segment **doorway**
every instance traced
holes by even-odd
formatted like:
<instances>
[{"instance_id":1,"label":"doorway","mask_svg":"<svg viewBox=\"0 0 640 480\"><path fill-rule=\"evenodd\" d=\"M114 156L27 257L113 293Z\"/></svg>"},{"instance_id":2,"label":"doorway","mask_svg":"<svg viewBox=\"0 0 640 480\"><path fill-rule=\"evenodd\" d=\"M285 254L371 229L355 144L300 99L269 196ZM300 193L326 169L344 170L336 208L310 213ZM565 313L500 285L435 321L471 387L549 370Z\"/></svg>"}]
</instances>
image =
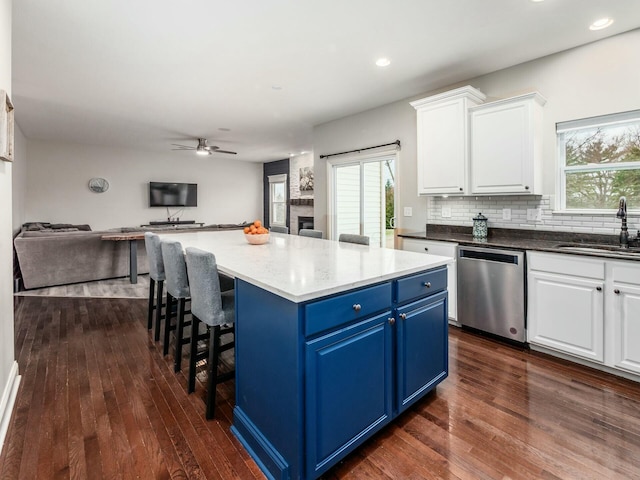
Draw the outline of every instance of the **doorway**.
<instances>
[{"instance_id":1,"label":"doorway","mask_svg":"<svg viewBox=\"0 0 640 480\"><path fill-rule=\"evenodd\" d=\"M395 171L397 160L397 152L393 151L329 161L330 186L331 238L337 239L342 232L369 236L371 245L393 248L395 221Z\"/></svg>"}]
</instances>

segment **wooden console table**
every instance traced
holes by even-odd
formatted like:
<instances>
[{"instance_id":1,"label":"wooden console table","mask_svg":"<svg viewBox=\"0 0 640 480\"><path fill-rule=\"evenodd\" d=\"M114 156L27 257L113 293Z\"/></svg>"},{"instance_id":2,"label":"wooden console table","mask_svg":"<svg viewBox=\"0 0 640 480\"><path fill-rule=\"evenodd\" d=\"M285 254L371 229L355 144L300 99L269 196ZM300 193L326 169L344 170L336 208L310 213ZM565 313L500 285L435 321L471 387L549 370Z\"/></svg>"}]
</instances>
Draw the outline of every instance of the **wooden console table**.
<instances>
[{"instance_id":1,"label":"wooden console table","mask_svg":"<svg viewBox=\"0 0 640 480\"><path fill-rule=\"evenodd\" d=\"M137 284L137 240L144 240L144 232L136 232L134 233L124 233L106 234L101 236L101 240L108 241L129 241L129 276L131 284Z\"/></svg>"}]
</instances>

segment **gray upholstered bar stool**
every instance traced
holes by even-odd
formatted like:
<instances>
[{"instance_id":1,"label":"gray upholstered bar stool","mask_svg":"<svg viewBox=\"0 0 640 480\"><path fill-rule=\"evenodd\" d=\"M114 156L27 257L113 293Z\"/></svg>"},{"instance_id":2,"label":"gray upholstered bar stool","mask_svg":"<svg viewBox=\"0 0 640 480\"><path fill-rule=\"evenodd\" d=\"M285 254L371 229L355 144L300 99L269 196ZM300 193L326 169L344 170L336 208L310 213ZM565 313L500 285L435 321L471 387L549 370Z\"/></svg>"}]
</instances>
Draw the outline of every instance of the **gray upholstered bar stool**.
<instances>
[{"instance_id":1,"label":"gray upholstered bar stool","mask_svg":"<svg viewBox=\"0 0 640 480\"><path fill-rule=\"evenodd\" d=\"M368 236L353 234L348 234L342 233L344 234L340 234L339 239L340 242L354 243L355 244L369 245L369 238Z\"/></svg>"},{"instance_id":2,"label":"gray upholstered bar stool","mask_svg":"<svg viewBox=\"0 0 640 480\"><path fill-rule=\"evenodd\" d=\"M323 238L323 232L319 230L309 229L300 229L298 233L300 237L301 236L317 238Z\"/></svg>"},{"instance_id":3,"label":"gray upholstered bar stool","mask_svg":"<svg viewBox=\"0 0 640 480\"><path fill-rule=\"evenodd\" d=\"M163 351L164 355L168 354L170 337L170 331L175 329L175 359L174 370L177 372L181 370L182 350L182 345L188 342L190 338L184 339L184 327L190 325L192 322L185 322L186 302L190 296L190 291L184 254L181 243L177 241L169 239L161 239L161 245L162 255L165 269L167 294ZM177 321L175 325L171 325L171 321L173 317L173 301L177 299Z\"/></svg>"},{"instance_id":4,"label":"gray upholstered bar stool","mask_svg":"<svg viewBox=\"0 0 640 480\"><path fill-rule=\"evenodd\" d=\"M148 329L153 328L153 312L155 309L155 317L156 323L154 337L155 341L158 341L160 337L160 325L163 317L162 313L165 275L164 266L160 244L160 238L155 234L151 232L145 232L145 244L149 266L150 285L149 292L148 319Z\"/></svg>"},{"instance_id":5,"label":"gray upholstered bar stool","mask_svg":"<svg viewBox=\"0 0 640 480\"><path fill-rule=\"evenodd\" d=\"M272 226L269 228L270 232L281 233L289 234L289 228L285 226Z\"/></svg>"},{"instance_id":6,"label":"gray upholstered bar stool","mask_svg":"<svg viewBox=\"0 0 640 480\"><path fill-rule=\"evenodd\" d=\"M216 260L214 254L196 248L188 247L186 251L186 257L187 269L191 291L192 328L188 383L189 394L195 390L196 368L196 361L207 356L207 374L206 418L210 420L214 416L216 392L216 387L218 383L234 378L235 371L227 372L218 376L218 366L220 354L224 351L234 347L235 339L221 346L221 336L232 332L235 338L234 325L235 319L234 290L221 292ZM201 336L196 334L199 330L200 321L207 325L208 351L203 355L198 355L197 344Z\"/></svg>"}]
</instances>

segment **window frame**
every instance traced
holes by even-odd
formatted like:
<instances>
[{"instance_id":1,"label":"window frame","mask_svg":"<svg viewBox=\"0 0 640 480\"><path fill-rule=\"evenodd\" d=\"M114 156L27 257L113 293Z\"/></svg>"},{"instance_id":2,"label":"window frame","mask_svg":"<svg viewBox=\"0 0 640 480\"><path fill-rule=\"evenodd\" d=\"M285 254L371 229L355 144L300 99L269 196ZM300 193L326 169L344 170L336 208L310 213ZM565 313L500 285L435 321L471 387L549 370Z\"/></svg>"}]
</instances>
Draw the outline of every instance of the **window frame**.
<instances>
[{"instance_id":1,"label":"window frame","mask_svg":"<svg viewBox=\"0 0 640 480\"><path fill-rule=\"evenodd\" d=\"M287 227L287 219L286 208L288 200L287 174L280 174L278 175L272 175L268 176L269 190L269 227L274 226L278 226ZM275 222L273 212L274 212L273 208L275 204L282 204L284 205L285 217L283 223ZM283 184L285 194L283 202L279 202L274 201L274 187L278 184Z\"/></svg>"},{"instance_id":2,"label":"window frame","mask_svg":"<svg viewBox=\"0 0 640 480\"><path fill-rule=\"evenodd\" d=\"M604 165L598 164L571 166L566 166L565 134L568 132L597 127L606 127L625 124L635 121L638 128L640 128L640 109L631 111L602 115L576 120L556 123L556 139L558 164L556 209L553 213L584 215L598 215L615 213L618 209L591 209L585 208L577 209L567 208L566 201L566 186L567 174L575 173L613 171L636 170L640 171L640 162L624 162ZM635 214L640 213L640 204L628 209Z\"/></svg>"}]
</instances>

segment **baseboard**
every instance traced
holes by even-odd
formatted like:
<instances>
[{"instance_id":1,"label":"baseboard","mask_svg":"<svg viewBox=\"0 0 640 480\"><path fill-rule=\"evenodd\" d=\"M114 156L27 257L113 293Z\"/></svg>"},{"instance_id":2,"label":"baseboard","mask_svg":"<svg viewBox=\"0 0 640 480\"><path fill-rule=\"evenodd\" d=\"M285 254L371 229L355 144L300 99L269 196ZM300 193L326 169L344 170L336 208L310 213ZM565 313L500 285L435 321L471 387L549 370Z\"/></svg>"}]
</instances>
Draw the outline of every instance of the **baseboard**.
<instances>
[{"instance_id":1,"label":"baseboard","mask_svg":"<svg viewBox=\"0 0 640 480\"><path fill-rule=\"evenodd\" d=\"M6 384L3 390L2 397L0 397L0 453L4 444L6 433L7 433L15 402L21 377L18 374L18 363L14 361Z\"/></svg>"}]
</instances>

